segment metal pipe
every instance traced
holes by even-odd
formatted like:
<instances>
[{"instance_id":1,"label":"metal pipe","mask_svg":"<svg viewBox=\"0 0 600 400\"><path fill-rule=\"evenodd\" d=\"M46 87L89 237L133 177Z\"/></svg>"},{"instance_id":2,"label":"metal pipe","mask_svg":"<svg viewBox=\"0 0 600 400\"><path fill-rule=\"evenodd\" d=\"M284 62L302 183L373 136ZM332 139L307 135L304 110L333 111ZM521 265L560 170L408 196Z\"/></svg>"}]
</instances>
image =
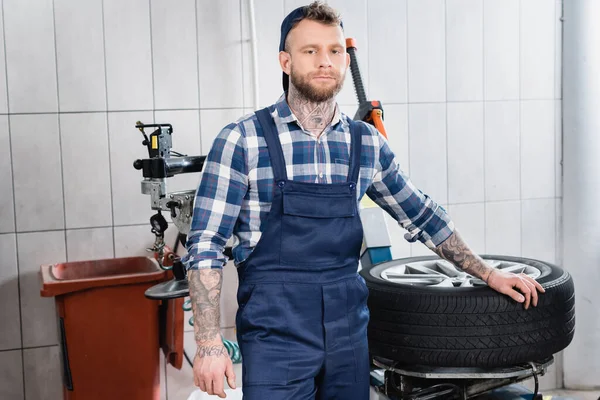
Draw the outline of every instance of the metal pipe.
<instances>
[{"instance_id":1,"label":"metal pipe","mask_svg":"<svg viewBox=\"0 0 600 400\"><path fill-rule=\"evenodd\" d=\"M249 19L250 33L251 55L252 61L252 74L254 110L256 110L260 107L259 98L259 86L258 63L257 35L256 30L255 8L253 0L248 0Z\"/></svg>"},{"instance_id":2,"label":"metal pipe","mask_svg":"<svg viewBox=\"0 0 600 400\"><path fill-rule=\"evenodd\" d=\"M600 202L600 113L598 109L600 102L600 25L597 20L600 13L600 0L564 0L563 96L563 234L564 268L571 273L576 284L575 294L577 327L573 341L564 353L564 387L571 389L590 389L600 387L600 320L597 316L600 305L600 298L597 294L600 280L600 211L598 207Z\"/></svg>"}]
</instances>

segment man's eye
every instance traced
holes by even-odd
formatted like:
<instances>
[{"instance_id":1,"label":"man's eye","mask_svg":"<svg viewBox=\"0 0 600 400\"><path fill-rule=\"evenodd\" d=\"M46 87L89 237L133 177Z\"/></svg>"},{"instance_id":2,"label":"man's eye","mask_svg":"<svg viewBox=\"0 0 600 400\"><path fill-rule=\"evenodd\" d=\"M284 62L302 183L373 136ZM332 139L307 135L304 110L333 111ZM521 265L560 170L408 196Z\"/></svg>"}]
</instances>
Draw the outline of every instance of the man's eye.
<instances>
[{"instance_id":1,"label":"man's eye","mask_svg":"<svg viewBox=\"0 0 600 400\"><path fill-rule=\"evenodd\" d=\"M314 54L317 52L314 50L306 50L306 53L309 54Z\"/></svg>"},{"instance_id":2,"label":"man's eye","mask_svg":"<svg viewBox=\"0 0 600 400\"><path fill-rule=\"evenodd\" d=\"M333 50L332 53L335 54L340 54L341 53L340 50Z\"/></svg>"}]
</instances>

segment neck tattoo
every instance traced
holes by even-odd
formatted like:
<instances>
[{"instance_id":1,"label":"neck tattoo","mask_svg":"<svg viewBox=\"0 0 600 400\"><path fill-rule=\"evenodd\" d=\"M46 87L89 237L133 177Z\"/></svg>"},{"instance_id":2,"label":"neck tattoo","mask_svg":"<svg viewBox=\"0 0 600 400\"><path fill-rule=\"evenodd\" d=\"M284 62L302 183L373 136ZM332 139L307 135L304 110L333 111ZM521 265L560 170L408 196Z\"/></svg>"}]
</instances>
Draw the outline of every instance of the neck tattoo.
<instances>
[{"instance_id":1,"label":"neck tattoo","mask_svg":"<svg viewBox=\"0 0 600 400\"><path fill-rule=\"evenodd\" d=\"M329 124L332 120L335 113L336 103L334 97L323 102L313 102L307 99L298 92L294 85L290 83L287 98L288 104L302 127L318 138Z\"/></svg>"}]
</instances>

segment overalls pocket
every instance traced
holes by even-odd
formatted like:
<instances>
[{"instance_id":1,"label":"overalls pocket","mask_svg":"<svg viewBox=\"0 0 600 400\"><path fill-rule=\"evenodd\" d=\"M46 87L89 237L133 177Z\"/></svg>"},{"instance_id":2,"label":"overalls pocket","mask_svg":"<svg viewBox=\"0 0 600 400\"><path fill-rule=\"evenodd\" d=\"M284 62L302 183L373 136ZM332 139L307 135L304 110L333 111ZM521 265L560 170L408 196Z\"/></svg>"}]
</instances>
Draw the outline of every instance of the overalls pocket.
<instances>
[{"instance_id":1,"label":"overalls pocket","mask_svg":"<svg viewBox=\"0 0 600 400\"><path fill-rule=\"evenodd\" d=\"M367 329L369 318L369 311L367 305L367 301L369 292L363 278L358 274L356 278L347 281L348 293L348 317L350 324L350 338L353 349L356 366L356 381L359 382L369 378L370 369L370 365L367 334Z\"/></svg>"},{"instance_id":2,"label":"overalls pocket","mask_svg":"<svg viewBox=\"0 0 600 400\"><path fill-rule=\"evenodd\" d=\"M283 195L283 213L281 221L281 241L280 262L287 265L298 266L333 265L342 264L347 256L347 248L360 248L360 243L348 243L348 232L357 232L357 235L349 235L357 241L362 241L361 226L357 226L357 209L356 200L352 192L345 195L310 194L290 192Z\"/></svg>"},{"instance_id":3,"label":"overalls pocket","mask_svg":"<svg viewBox=\"0 0 600 400\"><path fill-rule=\"evenodd\" d=\"M282 284L266 283L252 285L249 297L242 309L238 311L236 320L238 341L243 359L243 369L242 378L244 386L255 385L284 385L288 383L289 357L289 351L286 309L280 300L282 296Z\"/></svg>"}]
</instances>

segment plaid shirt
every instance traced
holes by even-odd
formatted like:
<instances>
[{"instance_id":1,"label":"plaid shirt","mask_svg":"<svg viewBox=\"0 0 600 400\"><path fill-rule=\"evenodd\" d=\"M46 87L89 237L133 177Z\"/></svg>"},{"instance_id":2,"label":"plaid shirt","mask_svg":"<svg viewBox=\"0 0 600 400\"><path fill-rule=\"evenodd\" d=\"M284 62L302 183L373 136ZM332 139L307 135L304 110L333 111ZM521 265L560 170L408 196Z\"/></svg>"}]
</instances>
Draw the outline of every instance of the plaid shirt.
<instances>
[{"instance_id":1,"label":"plaid shirt","mask_svg":"<svg viewBox=\"0 0 600 400\"><path fill-rule=\"evenodd\" d=\"M195 202L192 222L187 244L188 253L183 260L188 269L207 268L221 268L229 260L222 252L232 233L239 241L233 252L236 266L247 258L260 239L272 203L274 180L268 150L256 116L251 114L225 127L216 138L205 162ZM420 241L433 249L453 233L453 225L445 210L416 188L400 169L386 140L373 126L366 124L369 129L363 131L359 181L357 185L358 202L366 194L408 231L405 237L410 242ZM349 166L350 135L348 117L340 112L338 106L331 123L318 138L303 129L289 107L284 95L269 108L276 124L285 159L288 179L305 182L322 183L346 182Z\"/></svg>"}]
</instances>

